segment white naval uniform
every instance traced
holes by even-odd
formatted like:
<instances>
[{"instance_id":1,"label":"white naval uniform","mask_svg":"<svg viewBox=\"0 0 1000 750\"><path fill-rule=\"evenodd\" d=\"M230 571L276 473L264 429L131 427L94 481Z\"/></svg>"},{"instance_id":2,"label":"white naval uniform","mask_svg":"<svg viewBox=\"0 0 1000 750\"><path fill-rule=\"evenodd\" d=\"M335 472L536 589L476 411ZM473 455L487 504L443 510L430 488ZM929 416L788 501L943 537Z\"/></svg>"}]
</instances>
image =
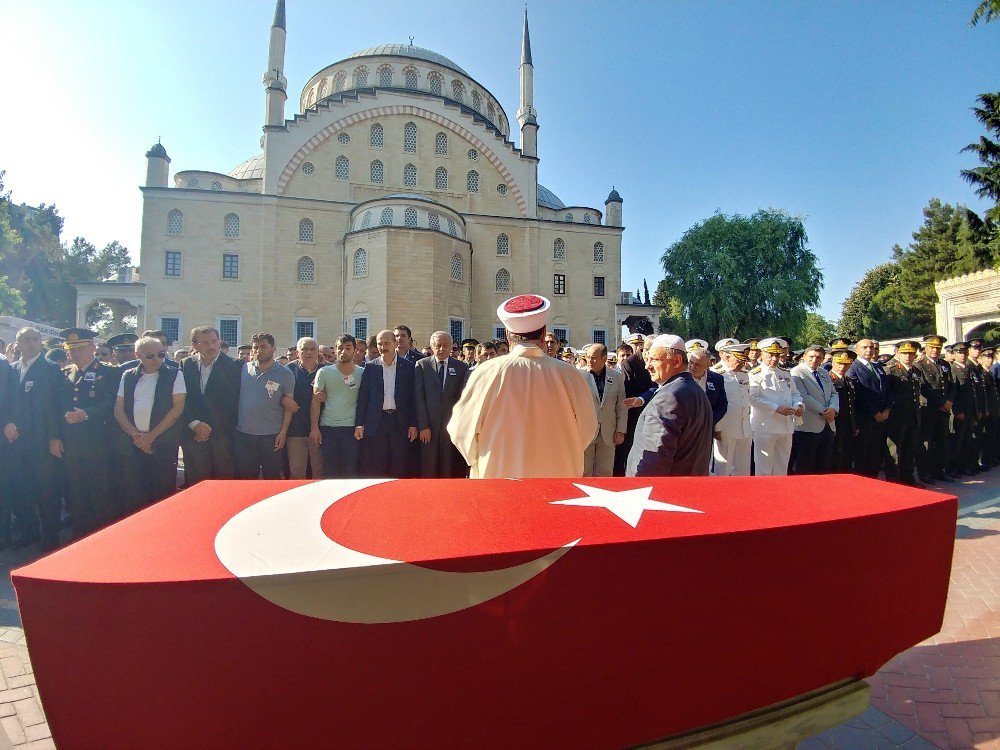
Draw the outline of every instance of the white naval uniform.
<instances>
[{"instance_id":1,"label":"white naval uniform","mask_svg":"<svg viewBox=\"0 0 1000 750\"><path fill-rule=\"evenodd\" d=\"M751 410L748 374L742 370L732 371L723 363L713 369L724 377L724 384L728 407L725 415L714 428L721 434L713 443L714 464L712 476L750 476L751 456L753 435L751 425Z\"/></svg>"},{"instance_id":2,"label":"white naval uniform","mask_svg":"<svg viewBox=\"0 0 1000 750\"><path fill-rule=\"evenodd\" d=\"M796 409L803 404L802 396L793 383L789 371L771 368L761 364L751 370L748 375L754 450L755 474L759 476L783 476L787 473L795 426L797 418L793 415L786 416L776 413L777 408L784 406Z\"/></svg>"}]
</instances>

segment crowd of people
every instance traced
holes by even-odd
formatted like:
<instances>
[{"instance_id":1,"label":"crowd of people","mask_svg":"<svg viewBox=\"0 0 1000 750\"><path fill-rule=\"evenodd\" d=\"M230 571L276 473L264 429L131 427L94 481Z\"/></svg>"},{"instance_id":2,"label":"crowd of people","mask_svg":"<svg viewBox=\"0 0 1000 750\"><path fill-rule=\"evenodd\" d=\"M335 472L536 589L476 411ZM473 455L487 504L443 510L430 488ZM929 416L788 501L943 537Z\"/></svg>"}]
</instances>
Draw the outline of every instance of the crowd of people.
<instances>
[{"instance_id":1,"label":"crowd of people","mask_svg":"<svg viewBox=\"0 0 1000 750\"><path fill-rule=\"evenodd\" d=\"M897 344L893 355L880 356L878 341L837 339L792 353L786 339L685 340L673 335L631 336L614 353L598 342L573 350L546 329L550 301L535 295L518 295L497 308L508 340L454 342L446 331L435 331L421 351L406 324L381 331L366 341L344 333L328 346L308 337L280 352L271 333L257 333L231 357L215 326L193 328L189 345L174 349L162 330L118 335L101 344L94 331L71 327L47 347L36 328L22 328L0 358L0 475L10 479L0 482L0 548L38 543L44 552L59 546L61 528L69 523L75 539L205 479L405 477L444 478L579 476L775 475L850 472L920 486L986 470L1000 463L1000 364L981 339L951 344L935 334Z\"/></svg>"}]
</instances>

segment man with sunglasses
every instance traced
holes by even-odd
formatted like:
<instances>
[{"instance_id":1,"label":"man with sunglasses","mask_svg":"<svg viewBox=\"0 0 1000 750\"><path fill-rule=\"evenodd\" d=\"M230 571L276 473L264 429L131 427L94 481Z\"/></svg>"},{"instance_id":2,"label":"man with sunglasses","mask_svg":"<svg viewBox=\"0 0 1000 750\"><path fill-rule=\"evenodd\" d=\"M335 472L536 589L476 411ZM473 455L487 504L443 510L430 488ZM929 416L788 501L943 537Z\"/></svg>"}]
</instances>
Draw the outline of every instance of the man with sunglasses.
<instances>
[{"instance_id":1,"label":"man with sunglasses","mask_svg":"<svg viewBox=\"0 0 1000 750\"><path fill-rule=\"evenodd\" d=\"M122 375L114 410L115 418L127 440L119 439L118 446L122 460L126 492L124 503L126 512L135 511L167 497L176 490L178 450L183 424L179 421L184 409L186 389L183 375L178 368L165 366L166 348L158 338L147 336L137 340L136 349L140 364L125 370Z\"/></svg>"}]
</instances>

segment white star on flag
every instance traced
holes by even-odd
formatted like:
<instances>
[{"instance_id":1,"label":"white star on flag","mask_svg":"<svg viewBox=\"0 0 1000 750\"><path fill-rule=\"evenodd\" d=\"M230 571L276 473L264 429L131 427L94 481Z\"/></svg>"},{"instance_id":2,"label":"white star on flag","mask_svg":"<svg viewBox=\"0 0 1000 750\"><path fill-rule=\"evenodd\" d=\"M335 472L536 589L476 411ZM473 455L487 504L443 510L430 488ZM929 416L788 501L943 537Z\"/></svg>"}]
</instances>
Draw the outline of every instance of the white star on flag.
<instances>
[{"instance_id":1,"label":"white star on flag","mask_svg":"<svg viewBox=\"0 0 1000 750\"><path fill-rule=\"evenodd\" d=\"M635 529L645 510L691 513L704 513L702 511L651 499L649 495L653 488L648 487L619 491L612 491L574 483L577 488L586 493L587 497L557 501L553 501L549 504L604 508L610 511Z\"/></svg>"}]
</instances>

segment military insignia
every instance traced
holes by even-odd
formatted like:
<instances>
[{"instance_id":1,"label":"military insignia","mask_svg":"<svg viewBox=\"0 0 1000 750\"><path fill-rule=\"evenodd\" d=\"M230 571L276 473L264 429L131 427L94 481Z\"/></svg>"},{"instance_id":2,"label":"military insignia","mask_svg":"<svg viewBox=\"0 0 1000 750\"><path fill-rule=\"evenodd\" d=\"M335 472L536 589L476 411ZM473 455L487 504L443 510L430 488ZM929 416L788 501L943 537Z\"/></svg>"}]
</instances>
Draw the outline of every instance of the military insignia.
<instances>
[{"instance_id":1,"label":"military insignia","mask_svg":"<svg viewBox=\"0 0 1000 750\"><path fill-rule=\"evenodd\" d=\"M83 379L86 382L93 382L96 380L96 376L94 372L86 372Z\"/></svg>"},{"instance_id":2,"label":"military insignia","mask_svg":"<svg viewBox=\"0 0 1000 750\"><path fill-rule=\"evenodd\" d=\"M713 382L708 382L706 385L707 390L715 390L715 386Z\"/></svg>"}]
</instances>

